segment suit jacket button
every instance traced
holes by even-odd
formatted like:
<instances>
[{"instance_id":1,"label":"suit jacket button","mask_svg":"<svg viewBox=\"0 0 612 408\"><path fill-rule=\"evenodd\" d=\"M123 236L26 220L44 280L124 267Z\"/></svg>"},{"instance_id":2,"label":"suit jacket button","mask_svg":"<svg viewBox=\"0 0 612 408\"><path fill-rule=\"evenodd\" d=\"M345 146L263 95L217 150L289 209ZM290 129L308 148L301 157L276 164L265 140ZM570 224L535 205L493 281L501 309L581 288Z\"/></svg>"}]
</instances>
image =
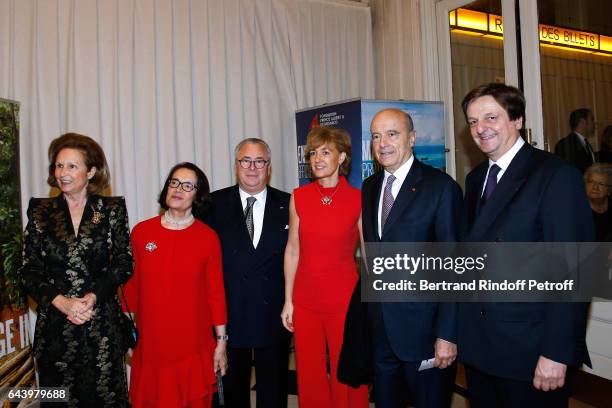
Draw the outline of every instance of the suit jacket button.
<instances>
[{"instance_id":1,"label":"suit jacket button","mask_svg":"<svg viewBox=\"0 0 612 408\"><path fill-rule=\"evenodd\" d=\"M480 316L484 316L486 315L486 311L485 309L481 309L480 314L482 315Z\"/></svg>"}]
</instances>

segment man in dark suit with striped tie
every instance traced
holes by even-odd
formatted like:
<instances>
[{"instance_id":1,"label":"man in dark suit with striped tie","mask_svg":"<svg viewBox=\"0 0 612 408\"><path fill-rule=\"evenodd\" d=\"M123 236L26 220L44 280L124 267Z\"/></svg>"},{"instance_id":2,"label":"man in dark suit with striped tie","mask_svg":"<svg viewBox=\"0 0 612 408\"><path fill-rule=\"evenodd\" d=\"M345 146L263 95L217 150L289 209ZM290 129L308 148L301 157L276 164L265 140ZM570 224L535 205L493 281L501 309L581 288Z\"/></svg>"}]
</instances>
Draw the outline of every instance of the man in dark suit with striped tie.
<instances>
[{"instance_id":1,"label":"man in dark suit with striped tie","mask_svg":"<svg viewBox=\"0 0 612 408\"><path fill-rule=\"evenodd\" d=\"M237 185L215 191L212 195L213 202L207 221L219 236L222 248L224 280L228 310L228 371L224 379L226 395L226 407L242 408L250 406L250 392L251 370L254 360L257 387L256 392L257 407L283 408L287 407L287 390L289 334L282 325L280 315L284 302L284 286L283 257L288 235L289 194L268 186L271 169L271 155L269 146L262 139L251 138L241 141L235 148L235 165Z\"/></svg>"},{"instance_id":2,"label":"man in dark suit with striped tie","mask_svg":"<svg viewBox=\"0 0 612 408\"><path fill-rule=\"evenodd\" d=\"M453 242L459 239L462 198L460 188L451 177L439 170L420 162L413 154L416 135L412 119L408 113L397 109L386 109L377 113L371 121L372 149L377 161L385 168L364 181L362 188L362 224L364 241L373 243L382 242ZM380 408L393 408L406 407L406 400L412 400L417 408L445 408L449 406L455 376L456 338L456 308L454 303L381 302L367 304L372 344L376 406ZM434 358L434 367L422 370L421 363Z\"/></svg>"}]
</instances>

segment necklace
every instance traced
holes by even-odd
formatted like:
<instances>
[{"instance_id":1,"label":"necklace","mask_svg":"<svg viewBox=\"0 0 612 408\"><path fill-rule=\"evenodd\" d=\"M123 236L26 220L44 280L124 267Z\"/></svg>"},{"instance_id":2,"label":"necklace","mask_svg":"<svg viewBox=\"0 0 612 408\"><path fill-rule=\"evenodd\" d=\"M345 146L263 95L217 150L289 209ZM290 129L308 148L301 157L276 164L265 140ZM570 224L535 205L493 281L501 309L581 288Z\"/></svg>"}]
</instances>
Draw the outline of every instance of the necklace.
<instances>
[{"instance_id":1,"label":"necklace","mask_svg":"<svg viewBox=\"0 0 612 408\"><path fill-rule=\"evenodd\" d=\"M175 219L170 215L169 211L165 211L164 214L164 218L167 223L177 226L184 226L190 224L194 219L194 218L193 214L189 214L189 216L179 220Z\"/></svg>"},{"instance_id":2,"label":"necklace","mask_svg":"<svg viewBox=\"0 0 612 408\"><path fill-rule=\"evenodd\" d=\"M332 204L331 203L333 202L333 198L334 196L337 192L340 185L340 183L337 184L336 187L331 195L324 195L320 188L319 184L316 180L315 183L318 191L321 196L321 200L322 204L327 206Z\"/></svg>"}]
</instances>

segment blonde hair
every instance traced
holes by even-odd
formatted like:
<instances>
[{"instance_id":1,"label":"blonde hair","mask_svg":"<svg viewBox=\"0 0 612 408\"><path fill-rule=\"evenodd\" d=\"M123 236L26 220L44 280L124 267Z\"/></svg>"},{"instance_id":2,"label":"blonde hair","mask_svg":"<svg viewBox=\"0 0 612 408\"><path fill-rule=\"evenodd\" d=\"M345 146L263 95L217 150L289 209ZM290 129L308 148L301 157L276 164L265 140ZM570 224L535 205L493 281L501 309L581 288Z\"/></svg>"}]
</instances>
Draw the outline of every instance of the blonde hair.
<instances>
[{"instance_id":1,"label":"blonde hair","mask_svg":"<svg viewBox=\"0 0 612 408\"><path fill-rule=\"evenodd\" d=\"M315 127L307 134L307 143L305 151L305 157L307 161L309 161L311 152L324 145L335 148L340 153L346 153L346 158L340 165L339 170L339 174L346 177L350 172L351 150L351 139L349 134L345 129L330 127Z\"/></svg>"}]
</instances>

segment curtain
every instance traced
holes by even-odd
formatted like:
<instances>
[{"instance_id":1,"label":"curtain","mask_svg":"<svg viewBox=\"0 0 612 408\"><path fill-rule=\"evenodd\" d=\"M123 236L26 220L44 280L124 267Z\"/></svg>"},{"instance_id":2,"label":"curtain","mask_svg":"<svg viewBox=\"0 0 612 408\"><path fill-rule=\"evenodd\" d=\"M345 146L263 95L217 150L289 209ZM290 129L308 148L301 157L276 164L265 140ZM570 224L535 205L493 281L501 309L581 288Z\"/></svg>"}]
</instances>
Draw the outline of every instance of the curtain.
<instances>
[{"instance_id":1,"label":"curtain","mask_svg":"<svg viewBox=\"0 0 612 408\"><path fill-rule=\"evenodd\" d=\"M132 224L158 213L156 198L170 166L180 161L193 161L205 171L214 190L235 184L233 148L244 137L261 137L270 144L272 151L272 185L290 192L297 184L294 110L355 97L374 98L372 34L370 8L358 3L298 0L0 0L0 96L21 102L20 164L23 207L31 196L47 196L47 147L52 139L68 131L86 134L97 140L105 150L111 171L112 195L125 195Z\"/></svg>"},{"instance_id":2,"label":"curtain","mask_svg":"<svg viewBox=\"0 0 612 408\"><path fill-rule=\"evenodd\" d=\"M424 63L425 54L432 51L422 45L427 39L427 33L421 27L422 13L429 9L433 9L433 0L370 0L375 29L373 33L375 54L376 97L381 99L436 100L440 98L429 94L426 89L431 86L426 82L431 76L432 67L428 66Z\"/></svg>"}]
</instances>

